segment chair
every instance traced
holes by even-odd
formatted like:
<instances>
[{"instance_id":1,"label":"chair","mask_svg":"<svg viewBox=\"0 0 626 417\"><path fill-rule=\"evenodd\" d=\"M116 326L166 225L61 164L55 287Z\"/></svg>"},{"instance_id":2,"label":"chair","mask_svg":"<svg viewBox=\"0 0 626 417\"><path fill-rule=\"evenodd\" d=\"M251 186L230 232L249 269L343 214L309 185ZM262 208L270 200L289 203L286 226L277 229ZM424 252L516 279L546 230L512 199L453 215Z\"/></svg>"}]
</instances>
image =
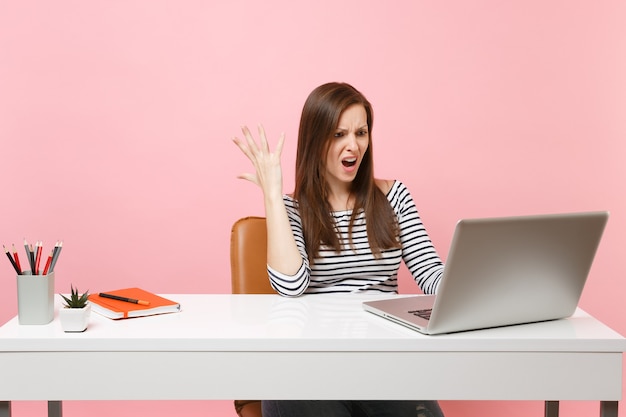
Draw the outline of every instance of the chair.
<instances>
[{"instance_id":1,"label":"chair","mask_svg":"<svg viewBox=\"0 0 626 417\"><path fill-rule=\"evenodd\" d=\"M231 230L230 251L231 273L232 294L276 294L275 290L271 287L267 273L267 241L266 222L264 217L247 217L237 220L233 225ZM235 400L234 405L239 417L262 417L260 400Z\"/></svg>"},{"instance_id":2,"label":"chair","mask_svg":"<svg viewBox=\"0 0 626 417\"><path fill-rule=\"evenodd\" d=\"M267 273L267 234L265 217L245 217L236 221L232 227L230 246L231 276L232 294L276 294L275 290L271 287Z\"/></svg>"}]
</instances>

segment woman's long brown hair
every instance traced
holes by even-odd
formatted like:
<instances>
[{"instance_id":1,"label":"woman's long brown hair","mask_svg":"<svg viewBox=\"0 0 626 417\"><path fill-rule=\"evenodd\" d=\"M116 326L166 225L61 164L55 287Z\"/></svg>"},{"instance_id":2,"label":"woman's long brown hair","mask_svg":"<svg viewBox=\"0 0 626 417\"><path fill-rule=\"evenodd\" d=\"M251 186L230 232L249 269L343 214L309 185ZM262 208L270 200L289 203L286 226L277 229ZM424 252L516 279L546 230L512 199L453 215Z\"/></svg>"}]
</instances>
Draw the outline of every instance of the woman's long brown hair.
<instances>
[{"instance_id":1,"label":"woman's long brown hair","mask_svg":"<svg viewBox=\"0 0 626 417\"><path fill-rule=\"evenodd\" d=\"M341 248L341 243L328 199L325 162L329 143L338 125L342 111L355 104L363 105L366 111L369 136L369 145L352 185L351 193L354 197L354 205L349 227L350 243L353 224L357 215L363 210L366 216L368 241L375 256L379 256L382 250L399 246L399 233L397 219L386 197L375 183L373 169L373 149L372 142L373 112L370 102L357 90L347 83L327 83L313 90L305 102L300 121L296 161L296 172L294 197L297 201L302 222L305 242L311 265L318 256L320 246L325 245L339 252Z\"/></svg>"}]
</instances>

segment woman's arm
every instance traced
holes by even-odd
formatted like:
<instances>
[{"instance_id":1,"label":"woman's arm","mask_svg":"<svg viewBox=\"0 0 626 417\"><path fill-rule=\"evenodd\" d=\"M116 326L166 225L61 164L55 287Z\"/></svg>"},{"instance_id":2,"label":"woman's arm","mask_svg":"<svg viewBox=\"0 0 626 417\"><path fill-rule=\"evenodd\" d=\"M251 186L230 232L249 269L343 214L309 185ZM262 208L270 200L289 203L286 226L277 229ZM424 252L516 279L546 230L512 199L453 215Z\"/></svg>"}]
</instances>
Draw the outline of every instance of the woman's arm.
<instances>
[{"instance_id":1,"label":"woman's arm","mask_svg":"<svg viewBox=\"0 0 626 417\"><path fill-rule=\"evenodd\" d=\"M286 296L297 296L303 294L309 286L311 273L308 260L308 256L305 245L304 240L302 224L296 201L288 196L284 196L283 199L292 233L301 257L301 265L297 272L293 274L287 274L281 273L268 265L268 273L272 287L280 294Z\"/></svg>"},{"instance_id":2,"label":"woman's arm","mask_svg":"<svg viewBox=\"0 0 626 417\"><path fill-rule=\"evenodd\" d=\"M260 187L263 192L267 226L267 263L270 268L283 274L290 275L296 274L303 264L302 258L295 241L282 197L283 191L282 169L280 159L283 147L285 136L281 134L275 152L270 151L263 126L259 126L259 132L260 144L256 143L250 131L246 126L242 128L245 139L234 138L233 141L250 160L254 167L255 173L241 173L238 178L245 179L254 183Z\"/></svg>"},{"instance_id":3,"label":"woman's arm","mask_svg":"<svg viewBox=\"0 0 626 417\"><path fill-rule=\"evenodd\" d=\"M410 193L404 184L398 182L396 187L392 187L390 200L398 217L403 256L404 261L421 290L428 295L436 293L443 272L444 266L422 222Z\"/></svg>"}]
</instances>

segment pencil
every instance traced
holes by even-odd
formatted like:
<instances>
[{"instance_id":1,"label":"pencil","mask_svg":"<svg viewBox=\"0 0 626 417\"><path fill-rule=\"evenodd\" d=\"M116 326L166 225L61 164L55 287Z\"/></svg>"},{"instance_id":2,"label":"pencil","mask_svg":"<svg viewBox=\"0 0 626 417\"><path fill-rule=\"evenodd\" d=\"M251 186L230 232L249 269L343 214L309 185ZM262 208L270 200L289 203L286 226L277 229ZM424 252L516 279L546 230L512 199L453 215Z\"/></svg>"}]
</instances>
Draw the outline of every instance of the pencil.
<instances>
[{"instance_id":1,"label":"pencil","mask_svg":"<svg viewBox=\"0 0 626 417\"><path fill-rule=\"evenodd\" d=\"M20 265L18 254L14 244L12 244L13 253L14 259L19 271L20 271L19 273L21 274L21 263Z\"/></svg>"},{"instance_id":2,"label":"pencil","mask_svg":"<svg viewBox=\"0 0 626 417\"><path fill-rule=\"evenodd\" d=\"M38 241L35 245L36 249L35 271L35 275L39 275L39 269L41 258L42 247L43 243L42 241Z\"/></svg>"},{"instance_id":3,"label":"pencil","mask_svg":"<svg viewBox=\"0 0 626 417\"><path fill-rule=\"evenodd\" d=\"M99 293L100 298L101 297L108 298L121 301L138 304L143 305L150 305L149 301L140 300L124 297L111 294L103 293Z\"/></svg>"},{"instance_id":4,"label":"pencil","mask_svg":"<svg viewBox=\"0 0 626 417\"><path fill-rule=\"evenodd\" d=\"M53 272L55 267L58 260L58 258L62 249L63 241L57 241L54 248L53 259L52 259L50 267L49 272Z\"/></svg>"},{"instance_id":5,"label":"pencil","mask_svg":"<svg viewBox=\"0 0 626 417\"><path fill-rule=\"evenodd\" d=\"M29 244L29 253L31 265L31 271L33 275L36 275L35 266L35 252L32 244Z\"/></svg>"},{"instance_id":6,"label":"pencil","mask_svg":"<svg viewBox=\"0 0 626 417\"><path fill-rule=\"evenodd\" d=\"M50 267L53 256L54 251L52 249L50 252L49 258L48 256L44 269L42 276L43 275L47 275L48 273L49 267Z\"/></svg>"},{"instance_id":7,"label":"pencil","mask_svg":"<svg viewBox=\"0 0 626 417\"><path fill-rule=\"evenodd\" d=\"M27 257L28 263L29 261L30 270L33 274L34 272L34 258L33 260L31 249L30 250L31 245L28 244L26 239L24 239L24 245Z\"/></svg>"},{"instance_id":8,"label":"pencil","mask_svg":"<svg viewBox=\"0 0 626 417\"><path fill-rule=\"evenodd\" d=\"M8 249L3 245L3 247L5 250L6 254L10 261L12 265L16 271L18 275L21 275L21 271L20 270L17 266L10 253Z\"/></svg>"}]
</instances>

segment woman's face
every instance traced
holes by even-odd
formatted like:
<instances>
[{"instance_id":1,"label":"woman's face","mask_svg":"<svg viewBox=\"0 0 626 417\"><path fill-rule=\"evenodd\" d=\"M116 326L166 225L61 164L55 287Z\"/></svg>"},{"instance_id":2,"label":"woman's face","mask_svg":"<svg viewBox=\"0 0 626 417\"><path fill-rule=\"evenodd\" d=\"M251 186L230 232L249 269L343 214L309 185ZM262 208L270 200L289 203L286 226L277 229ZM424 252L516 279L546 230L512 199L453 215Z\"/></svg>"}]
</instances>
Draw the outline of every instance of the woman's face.
<instances>
[{"instance_id":1,"label":"woman's face","mask_svg":"<svg viewBox=\"0 0 626 417\"><path fill-rule=\"evenodd\" d=\"M355 104L345 109L342 113L339 120L337 128L330 139L326 156L326 178L330 186L337 185L344 186L351 183L355 178L364 155L368 149L369 143L369 133L367 121L367 114L363 105Z\"/></svg>"}]
</instances>

